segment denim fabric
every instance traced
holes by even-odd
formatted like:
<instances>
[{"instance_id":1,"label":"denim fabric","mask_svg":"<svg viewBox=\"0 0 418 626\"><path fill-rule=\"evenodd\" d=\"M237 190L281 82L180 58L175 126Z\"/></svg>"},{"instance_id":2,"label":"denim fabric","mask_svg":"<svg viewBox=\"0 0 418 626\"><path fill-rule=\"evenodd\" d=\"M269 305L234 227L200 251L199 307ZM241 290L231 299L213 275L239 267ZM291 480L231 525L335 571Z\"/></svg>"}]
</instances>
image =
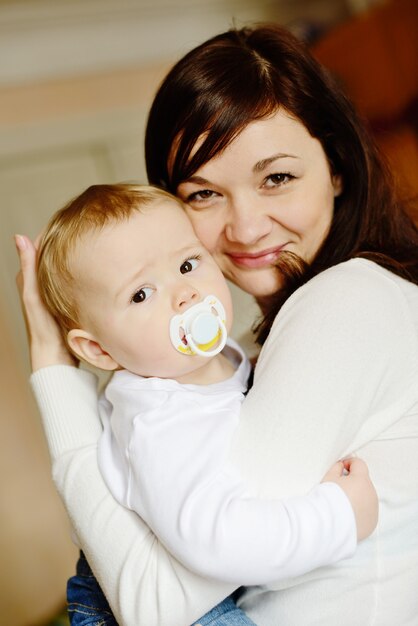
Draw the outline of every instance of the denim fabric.
<instances>
[{"instance_id":1,"label":"denim fabric","mask_svg":"<svg viewBox=\"0 0 418 626\"><path fill-rule=\"evenodd\" d=\"M71 626L118 626L107 601L82 552L77 564L76 575L68 579L67 588L68 615L70 620Z\"/></svg>"},{"instance_id":2,"label":"denim fabric","mask_svg":"<svg viewBox=\"0 0 418 626\"><path fill-rule=\"evenodd\" d=\"M82 552L77 564L76 575L70 578L67 585L67 591L68 613L71 626L118 626L110 607ZM193 626L199 625L204 626L256 626L253 621L248 618L242 610L238 609L232 597L228 597L198 620Z\"/></svg>"},{"instance_id":3,"label":"denim fabric","mask_svg":"<svg viewBox=\"0 0 418 626\"><path fill-rule=\"evenodd\" d=\"M236 605L232 597L228 597L212 609L201 618L194 623L193 626L256 626L254 622L240 609Z\"/></svg>"}]
</instances>

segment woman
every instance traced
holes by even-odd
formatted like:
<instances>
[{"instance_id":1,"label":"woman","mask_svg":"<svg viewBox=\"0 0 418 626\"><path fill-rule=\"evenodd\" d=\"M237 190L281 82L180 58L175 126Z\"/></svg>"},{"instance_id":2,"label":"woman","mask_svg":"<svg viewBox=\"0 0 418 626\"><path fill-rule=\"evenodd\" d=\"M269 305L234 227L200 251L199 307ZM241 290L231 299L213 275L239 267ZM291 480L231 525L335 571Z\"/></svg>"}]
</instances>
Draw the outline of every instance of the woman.
<instances>
[{"instance_id":1,"label":"woman","mask_svg":"<svg viewBox=\"0 0 418 626\"><path fill-rule=\"evenodd\" d=\"M388 175L348 101L325 73L294 38L278 27L259 28L227 32L203 44L184 57L164 80L151 109L145 142L149 180L177 193L185 202L198 235L215 257L226 276L258 300L266 316L259 335L265 343L256 368L254 385L243 405L240 428L230 456L259 495L279 497L306 492L335 460L358 450L368 464L381 501L379 529L361 545L353 559L282 583L281 589L257 588L246 590L239 603L258 625L404 625L416 623L418 570L418 233L394 196ZM230 585L199 579L174 560L139 519L114 504L99 477L94 448L100 430L94 385L89 374L72 367L44 367L71 362L37 298L34 274L34 249L26 239L21 254L34 369L33 384L44 419L53 460L54 476L80 541L120 624L190 624L232 591Z\"/></svg>"}]
</instances>

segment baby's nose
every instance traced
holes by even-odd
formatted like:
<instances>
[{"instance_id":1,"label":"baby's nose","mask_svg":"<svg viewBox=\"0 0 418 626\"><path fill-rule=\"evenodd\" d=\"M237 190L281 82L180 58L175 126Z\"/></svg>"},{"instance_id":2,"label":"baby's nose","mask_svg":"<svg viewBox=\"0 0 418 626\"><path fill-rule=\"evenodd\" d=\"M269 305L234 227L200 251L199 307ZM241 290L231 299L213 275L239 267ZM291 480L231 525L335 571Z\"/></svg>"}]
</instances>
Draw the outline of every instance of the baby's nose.
<instances>
[{"instance_id":1,"label":"baby's nose","mask_svg":"<svg viewBox=\"0 0 418 626\"><path fill-rule=\"evenodd\" d=\"M183 285L176 293L174 297L174 306L175 310L179 311L183 311L194 305L198 303L200 299L200 295L197 289L190 285Z\"/></svg>"}]
</instances>

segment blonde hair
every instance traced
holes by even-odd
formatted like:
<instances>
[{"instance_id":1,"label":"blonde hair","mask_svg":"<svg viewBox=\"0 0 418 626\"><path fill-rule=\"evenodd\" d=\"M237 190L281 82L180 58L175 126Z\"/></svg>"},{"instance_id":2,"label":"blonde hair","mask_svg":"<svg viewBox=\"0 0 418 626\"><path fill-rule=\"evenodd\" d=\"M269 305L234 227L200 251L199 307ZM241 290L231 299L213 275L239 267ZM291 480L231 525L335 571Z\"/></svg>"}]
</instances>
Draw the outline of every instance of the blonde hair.
<instances>
[{"instance_id":1,"label":"blonde hair","mask_svg":"<svg viewBox=\"0 0 418 626\"><path fill-rule=\"evenodd\" d=\"M74 292L75 280L70 270L72 255L78 242L85 234L101 229L109 223L126 220L135 212L146 206L168 200L173 201L184 209L183 203L173 195L156 187L133 184L114 184L110 185L95 185L91 186L53 215L42 238L39 249L37 273L41 298L59 325L65 338L69 330L79 325L79 313Z\"/></svg>"}]
</instances>

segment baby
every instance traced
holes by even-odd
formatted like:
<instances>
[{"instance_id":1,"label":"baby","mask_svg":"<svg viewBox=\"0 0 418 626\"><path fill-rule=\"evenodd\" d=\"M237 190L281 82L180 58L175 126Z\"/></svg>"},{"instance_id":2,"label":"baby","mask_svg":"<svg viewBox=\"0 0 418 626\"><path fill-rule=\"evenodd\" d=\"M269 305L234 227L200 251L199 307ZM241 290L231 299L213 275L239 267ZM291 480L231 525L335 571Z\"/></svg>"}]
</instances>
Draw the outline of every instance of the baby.
<instances>
[{"instance_id":1,"label":"baby","mask_svg":"<svg viewBox=\"0 0 418 626\"><path fill-rule=\"evenodd\" d=\"M99 443L99 466L110 491L119 502L138 513L170 551L190 569L208 577L244 585L268 584L352 556L357 541L369 535L376 524L376 494L362 462L358 459L337 464L307 496L268 501L251 494L236 470L227 461L251 369L240 347L227 337L233 320L230 291L219 268L197 238L180 200L161 190L136 184L94 185L53 216L40 246L38 275L42 298L60 325L71 351L85 362L114 373L100 401L104 432ZM253 623L242 613L242 624Z\"/></svg>"}]
</instances>

